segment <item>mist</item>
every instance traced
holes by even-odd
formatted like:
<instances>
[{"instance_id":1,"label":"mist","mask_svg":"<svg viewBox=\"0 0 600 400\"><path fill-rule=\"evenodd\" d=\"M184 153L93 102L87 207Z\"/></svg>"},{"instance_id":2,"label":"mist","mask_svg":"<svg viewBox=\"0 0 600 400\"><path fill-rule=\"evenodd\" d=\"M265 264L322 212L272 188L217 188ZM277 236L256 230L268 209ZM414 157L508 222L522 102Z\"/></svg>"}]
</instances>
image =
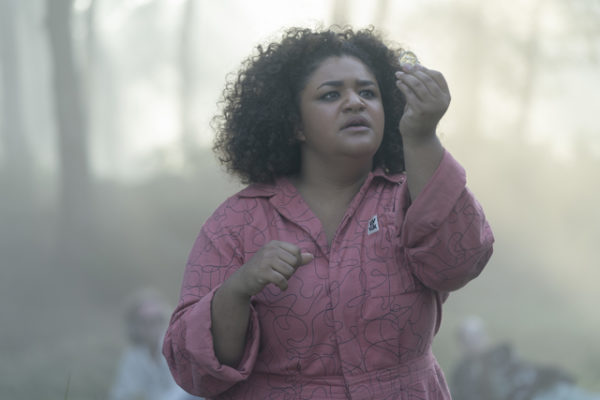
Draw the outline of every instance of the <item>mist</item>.
<instances>
[{"instance_id":1,"label":"mist","mask_svg":"<svg viewBox=\"0 0 600 400\"><path fill-rule=\"evenodd\" d=\"M289 26L324 26L349 23L355 27L375 26L388 41L415 52L425 66L442 71L450 87L453 101L438 130L443 144L467 170L468 184L484 208L496 236L495 253L480 277L449 297L433 349L447 375L459 359L455 330L466 316L477 315L484 319L493 342L511 342L520 356L538 363L559 366L576 378L579 386L600 393L600 305L598 246L600 228L600 3L595 0L524 0L509 6L501 0L355 1L306 1L82 0L0 0L0 311L2 318L0 349L0 399L105 399L126 341L123 323L123 305L134 290L155 287L175 306L188 253L205 219L224 200L243 186L223 171L211 151L211 118L218 112L221 93L228 78L257 45L278 37Z\"/></svg>"}]
</instances>

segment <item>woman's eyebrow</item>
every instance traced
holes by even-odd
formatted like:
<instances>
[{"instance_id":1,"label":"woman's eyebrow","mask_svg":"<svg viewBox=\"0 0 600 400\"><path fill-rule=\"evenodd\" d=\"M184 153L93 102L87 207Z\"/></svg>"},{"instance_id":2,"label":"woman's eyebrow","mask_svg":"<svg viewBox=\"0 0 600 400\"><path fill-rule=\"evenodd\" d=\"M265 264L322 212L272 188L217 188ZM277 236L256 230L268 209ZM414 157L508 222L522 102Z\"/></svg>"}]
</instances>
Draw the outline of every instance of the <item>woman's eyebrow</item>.
<instances>
[{"instance_id":1,"label":"woman's eyebrow","mask_svg":"<svg viewBox=\"0 0 600 400\"><path fill-rule=\"evenodd\" d=\"M327 86L340 87L344 85L344 81L340 80L334 80L332 81L327 81L318 86L317 89L319 89L324 86ZM376 86L375 82L371 80L367 80L357 79L356 82L357 86Z\"/></svg>"}]
</instances>

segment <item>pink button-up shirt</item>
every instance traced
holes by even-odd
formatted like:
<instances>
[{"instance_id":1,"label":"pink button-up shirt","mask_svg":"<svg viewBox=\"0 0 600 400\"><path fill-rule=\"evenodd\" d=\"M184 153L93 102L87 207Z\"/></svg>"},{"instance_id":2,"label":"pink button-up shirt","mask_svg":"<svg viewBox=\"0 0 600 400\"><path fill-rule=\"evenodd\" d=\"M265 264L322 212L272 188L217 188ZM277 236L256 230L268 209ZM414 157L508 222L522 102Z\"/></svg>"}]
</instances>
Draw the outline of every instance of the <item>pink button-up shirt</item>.
<instances>
[{"instance_id":1,"label":"pink button-up shirt","mask_svg":"<svg viewBox=\"0 0 600 400\"><path fill-rule=\"evenodd\" d=\"M404 174L388 175L379 170L372 172L352 201L329 246L321 224L292 184L284 178L271 185L252 185L226 200L205 223L192 249L184 276L180 301L173 315L164 343L164 352L176 381L192 394L221 399L450 399L448 388L438 364L431 352L432 340L440 325L442 303L450 291L460 288L479 274L492 253L493 236L480 206L465 186L465 172L447 151L440 166L416 200L411 205ZM222 282L271 240L288 241L315 255L314 261L297 269L284 293L272 284L251 299L251 315L244 357L236 369L222 364L215 357L211 332L211 300Z\"/></svg>"}]
</instances>

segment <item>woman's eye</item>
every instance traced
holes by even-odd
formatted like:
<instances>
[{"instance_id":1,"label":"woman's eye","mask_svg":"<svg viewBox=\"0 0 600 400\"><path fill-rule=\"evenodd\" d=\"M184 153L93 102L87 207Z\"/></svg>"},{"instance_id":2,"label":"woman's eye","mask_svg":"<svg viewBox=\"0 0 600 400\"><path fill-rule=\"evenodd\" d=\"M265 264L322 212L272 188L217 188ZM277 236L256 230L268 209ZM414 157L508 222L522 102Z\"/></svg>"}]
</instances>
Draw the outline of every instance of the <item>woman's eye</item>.
<instances>
[{"instance_id":1,"label":"woman's eye","mask_svg":"<svg viewBox=\"0 0 600 400\"><path fill-rule=\"evenodd\" d=\"M366 90L361 90L360 93L361 96L367 98L372 98L376 97L376 95L374 91L369 89L364 89Z\"/></svg>"},{"instance_id":2,"label":"woman's eye","mask_svg":"<svg viewBox=\"0 0 600 400\"><path fill-rule=\"evenodd\" d=\"M339 93L335 91L330 91L321 96L321 99L326 100L333 100L338 98L339 97Z\"/></svg>"}]
</instances>

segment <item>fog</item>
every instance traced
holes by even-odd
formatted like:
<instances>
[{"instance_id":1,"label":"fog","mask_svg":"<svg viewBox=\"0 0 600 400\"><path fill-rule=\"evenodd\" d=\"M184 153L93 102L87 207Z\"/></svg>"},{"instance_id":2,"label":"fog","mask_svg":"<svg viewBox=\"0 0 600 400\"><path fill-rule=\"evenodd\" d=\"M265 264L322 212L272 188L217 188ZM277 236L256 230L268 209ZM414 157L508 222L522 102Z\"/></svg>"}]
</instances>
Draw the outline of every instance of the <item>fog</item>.
<instances>
[{"instance_id":1,"label":"fog","mask_svg":"<svg viewBox=\"0 0 600 400\"><path fill-rule=\"evenodd\" d=\"M256 45L278 37L284 27L349 23L358 28L372 24L390 41L415 52L425 65L445 73L453 99L438 131L444 145L467 169L468 185L483 205L496 237L495 254L480 277L449 297L434 350L445 372L450 373L458 358L455 333L460 321L471 314L484 318L493 341L510 341L522 358L563 368L585 389L600 392L600 305L598 243L600 234L600 3L596 0L526 0L510 3L498 0L357 1L177 0L4 0L0 2L0 312L2 319L0 350L0 399L105 399L126 339L123 324L123 304L131 293L146 286L158 289L175 306L187 255L202 224L218 204L242 186L222 171L210 149L212 136L210 125L228 75L235 72Z\"/></svg>"}]
</instances>

